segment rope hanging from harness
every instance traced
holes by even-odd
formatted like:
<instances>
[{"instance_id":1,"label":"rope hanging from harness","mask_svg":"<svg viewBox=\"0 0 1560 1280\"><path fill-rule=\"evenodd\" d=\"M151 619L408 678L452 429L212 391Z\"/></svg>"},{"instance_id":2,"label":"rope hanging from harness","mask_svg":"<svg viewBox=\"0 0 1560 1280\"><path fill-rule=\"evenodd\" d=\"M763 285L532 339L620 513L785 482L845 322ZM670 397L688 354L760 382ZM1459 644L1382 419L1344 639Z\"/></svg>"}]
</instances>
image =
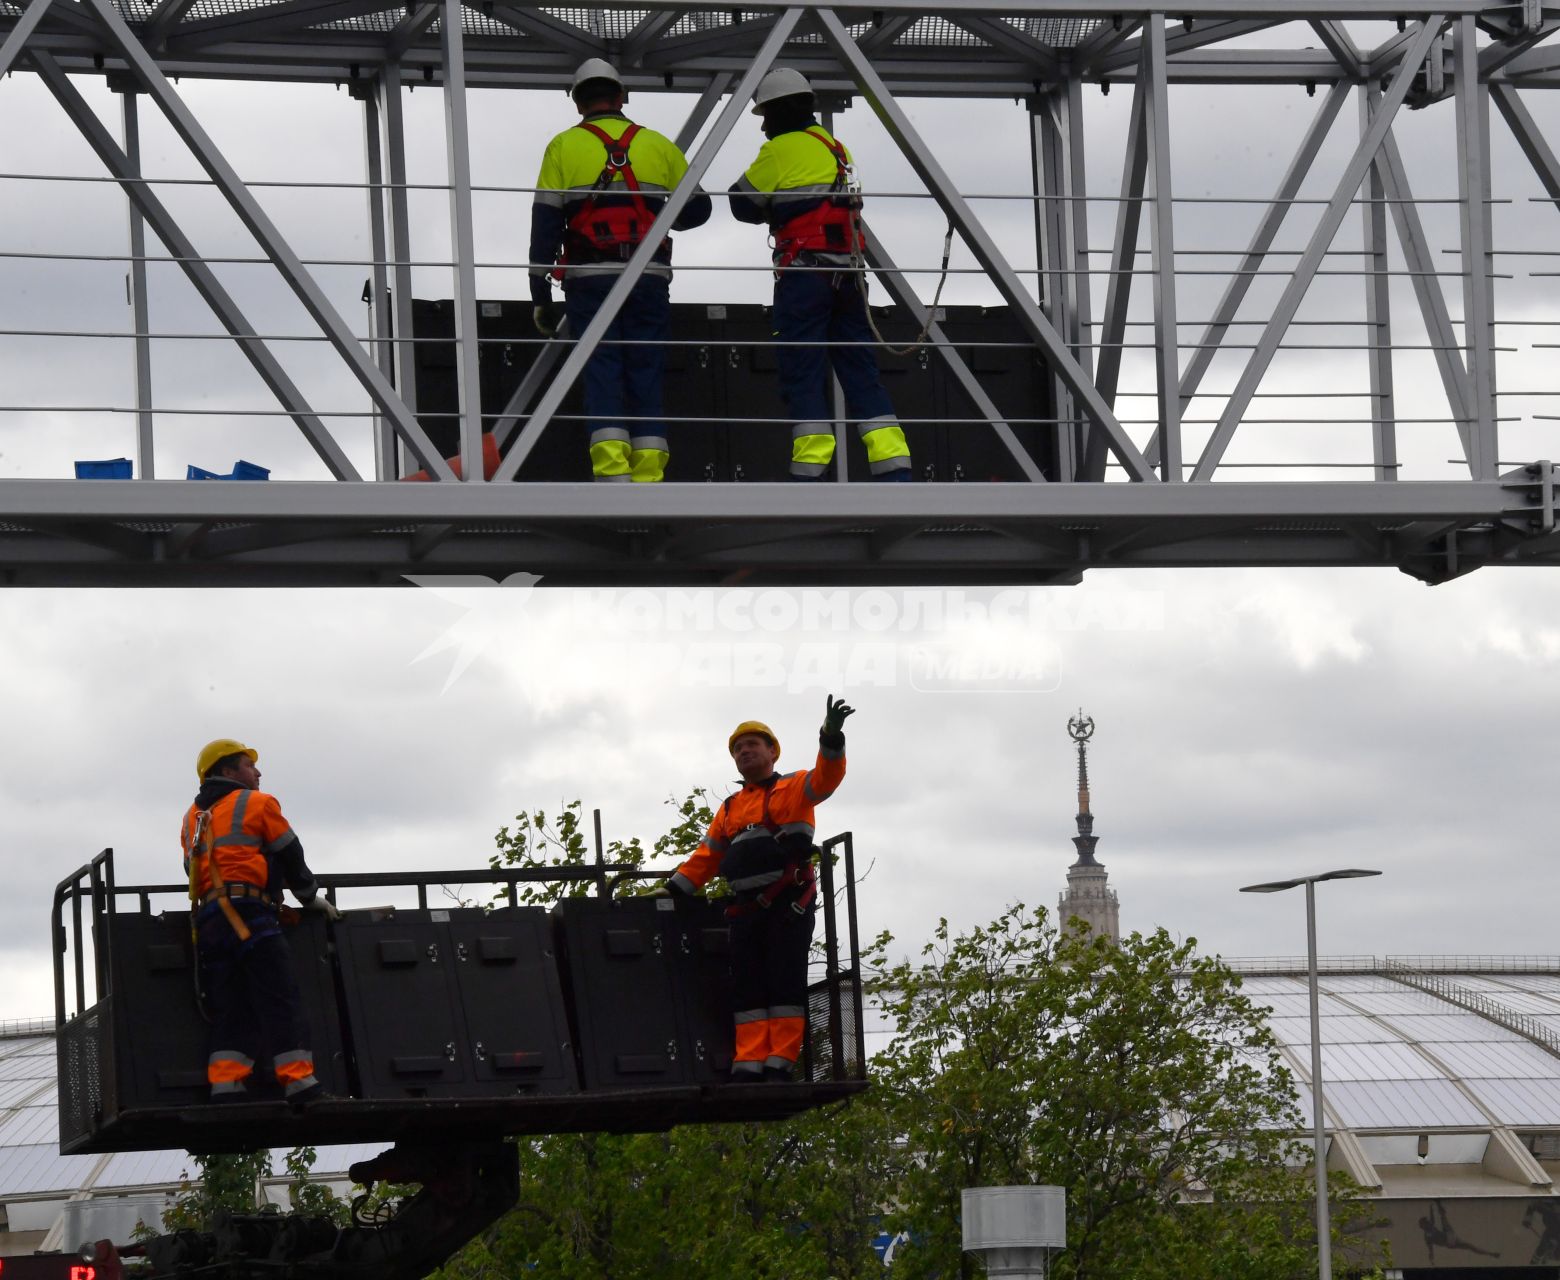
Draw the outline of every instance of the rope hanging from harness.
<instances>
[{"instance_id":1,"label":"rope hanging from harness","mask_svg":"<svg viewBox=\"0 0 1560 1280\"><path fill-rule=\"evenodd\" d=\"M626 259L644 238L654 221L654 214L643 197L629 157L629 147L642 126L632 122L617 140L590 121L581 121L576 126L594 135L606 149L606 162L589 194L567 221L564 249L552 274L560 282L564 277L565 267L571 263L600 261L606 259ZM620 175L630 199L602 199Z\"/></svg>"}]
</instances>

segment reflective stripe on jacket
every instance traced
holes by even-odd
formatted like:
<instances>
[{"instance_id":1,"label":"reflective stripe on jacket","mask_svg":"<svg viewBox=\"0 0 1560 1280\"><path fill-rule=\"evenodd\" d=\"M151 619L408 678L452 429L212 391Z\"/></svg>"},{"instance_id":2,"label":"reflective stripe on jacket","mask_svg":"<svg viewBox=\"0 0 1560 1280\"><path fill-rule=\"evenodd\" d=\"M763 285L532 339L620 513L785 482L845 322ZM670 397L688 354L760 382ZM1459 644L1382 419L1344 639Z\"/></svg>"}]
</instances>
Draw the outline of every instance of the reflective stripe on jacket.
<instances>
[{"instance_id":1,"label":"reflective stripe on jacket","mask_svg":"<svg viewBox=\"0 0 1560 1280\"><path fill-rule=\"evenodd\" d=\"M225 883L245 883L266 889L273 881L271 857L285 850L297 840L274 795L239 786L210 804L208 834L210 857L215 859ZM181 825L181 845L186 861L186 872L201 805L192 803ZM197 869L196 892L203 896L213 888L209 862L203 857Z\"/></svg>"},{"instance_id":2,"label":"reflective stripe on jacket","mask_svg":"<svg viewBox=\"0 0 1560 1280\"><path fill-rule=\"evenodd\" d=\"M843 780L846 769L843 735L838 735L837 744L822 743L813 769L773 776L761 783L747 783L720 806L701 845L679 868L673 878L679 888L690 892L722 874L738 893L754 891L778 880L787 862L798 860L812 847L815 830L815 805L831 796Z\"/></svg>"}]
</instances>

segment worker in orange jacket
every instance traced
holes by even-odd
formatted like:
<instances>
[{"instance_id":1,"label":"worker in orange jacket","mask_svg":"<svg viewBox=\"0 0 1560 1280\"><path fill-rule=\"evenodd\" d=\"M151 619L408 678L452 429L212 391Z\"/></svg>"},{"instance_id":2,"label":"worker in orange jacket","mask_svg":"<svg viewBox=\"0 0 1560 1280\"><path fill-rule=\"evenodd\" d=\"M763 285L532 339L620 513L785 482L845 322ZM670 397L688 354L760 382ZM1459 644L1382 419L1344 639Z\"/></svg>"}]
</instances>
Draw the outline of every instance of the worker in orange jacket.
<instances>
[{"instance_id":1,"label":"worker in orange jacket","mask_svg":"<svg viewBox=\"0 0 1560 1280\"><path fill-rule=\"evenodd\" d=\"M802 1049L806 1020L807 963L816 909L814 806L833 794L845 777L844 721L854 710L831 695L828 699L814 767L782 775L775 771L781 744L764 723L746 720L731 733L727 746L743 780L742 789L724 800L700 846L668 881L667 892L691 894L720 874L736 896L727 913L730 920L735 1042L731 1075L733 1082L790 1079Z\"/></svg>"},{"instance_id":2,"label":"worker in orange jacket","mask_svg":"<svg viewBox=\"0 0 1560 1280\"><path fill-rule=\"evenodd\" d=\"M302 847L274 796L259 790L258 752L234 739L218 739L204 746L196 759L200 788L181 825L181 847L193 905L202 990L212 1025L212 1046L206 1070L213 1102L246 1101L257 1060L269 1052L275 1077L288 1101L298 1105L319 1099L325 1091L316 1077L289 951L279 920L283 887L290 888L304 908L338 920L341 914L321 892L304 859Z\"/></svg>"}]
</instances>

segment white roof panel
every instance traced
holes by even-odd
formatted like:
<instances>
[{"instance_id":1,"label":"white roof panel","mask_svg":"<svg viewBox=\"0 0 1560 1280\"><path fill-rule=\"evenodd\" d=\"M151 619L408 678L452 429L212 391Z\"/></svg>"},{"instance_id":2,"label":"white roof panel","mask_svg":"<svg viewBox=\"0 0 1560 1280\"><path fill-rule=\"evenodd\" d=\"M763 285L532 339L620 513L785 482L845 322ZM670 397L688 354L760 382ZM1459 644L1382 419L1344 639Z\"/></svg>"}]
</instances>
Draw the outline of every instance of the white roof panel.
<instances>
[{"instance_id":1,"label":"white roof panel","mask_svg":"<svg viewBox=\"0 0 1560 1280\"><path fill-rule=\"evenodd\" d=\"M1344 1044L1333 1045L1325 1042L1325 1028L1322 1055L1323 1081L1376 1081L1446 1079L1446 1073L1413 1047L1402 1043Z\"/></svg>"},{"instance_id":2,"label":"white roof panel","mask_svg":"<svg viewBox=\"0 0 1560 1280\"><path fill-rule=\"evenodd\" d=\"M0 1109L12 1108L31 1100L31 1095L35 1095L42 1089L47 1089L49 1098L54 1097L53 1080L49 1079L30 1078L0 1082Z\"/></svg>"},{"instance_id":3,"label":"white roof panel","mask_svg":"<svg viewBox=\"0 0 1560 1280\"><path fill-rule=\"evenodd\" d=\"M1395 984L1396 990L1379 990L1351 992L1348 997L1351 1004L1358 1007L1354 1010L1374 1014L1399 1015L1420 1015L1444 1011L1449 1006L1439 997L1425 992Z\"/></svg>"},{"instance_id":4,"label":"white roof panel","mask_svg":"<svg viewBox=\"0 0 1560 1280\"><path fill-rule=\"evenodd\" d=\"M51 1057L33 1056L0 1057L0 1082L21 1079L55 1079L57 1072L55 1060Z\"/></svg>"},{"instance_id":5,"label":"white roof panel","mask_svg":"<svg viewBox=\"0 0 1560 1280\"><path fill-rule=\"evenodd\" d=\"M1560 1125L1560 1081L1528 1079L1488 1079L1468 1081L1468 1088L1492 1111L1499 1122L1508 1125L1530 1125L1553 1126Z\"/></svg>"},{"instance_id":6,"label":"white roof panel","mask_svg":"<svg viewBox=\"0 0 1560 1280\"><path fill-rule=\"evenodd\" d=\"M55 1101L51 1094L46 1105L27 1106L8 1113L0 1121L0 1148L58 1142L58 1113Z\"/></svg>"},{"instance_id":7,"label":"white roof panel","mask_svg":"<svg viewBox=\"0 0 1560 1280\"><path fill-rule=\"evenodd\" d=\"M185 1171L198 1179L199 1170L190 1156L184 1151L151 1151L147 1152L126 1152L113 1155L94 1183L94 1188L119 1188L174 1185L180 1182Z\"/></svg>"},{"instance_id":8,"label":"white roof panel","mask_svg":"<svg viewBox=\"0 0 1560 1280\"><path fill-rule=\"evenodd\" d=\"M1432 1014L1410 1015L1394 1015L1387 1019L1390 1025L1408 1038L1422 1043L1439 1042L1489 1043L1503 1041L1525 1041L1524 1037L1472 1013L1466 1013L1459 1010Z\"/></svg>"},{"instance_id":9,"label":"white roof panel","mask_svg":"<svg viewBox=\"0 0 1560 1280\"><path fill-rule=\"evenodd\" d=\"M59 1192L73 1192L82 1188L102 1156L60 1156L55 1142L7 1148L0 1160L0 1198Z\"/></svg>"},{"instance_id":10,"label":"white roof panel","mask_svg":"<svg viewBox=\"0 0 1560 1280\"><path fill-rule=\"evenodd\" d=\"M1402 1037L1383 1024L1361 1015L1340 1015L1326 1018L1323 1022L1322 1039L1325 1044L1401 1042ZM1310 1041L1310 1026L1308 1017L1274 1017L1269 1019L1269 1025L1282 1042L1293 1045L1308 1045Z\"/></svg>"},{"instance_id":11,"label":"white roof panel","mask_svg":"<svg viewBox=\"0 0 1560 1280\"><path fill-rule=\"evenodd\" d=\"M1460 1042L1427 1043L1425 1048L1446 1064L1453 1073L1469 1081L1484 1079L1560 1079L1560 1060L1530 1042L1506 1042L1475 1044Z\"/></svg>"},{"instance_id":12,"label":"white roof panel","mask_svg":"<svg viewBox=\"0 0 1560 1280\"><path fill-rule=\"evenodd\" d=\"M1324 1095L1333 1114L1344 1127L1367 1128L1486 1126L1489 1118L1450 1081L1438 1080L1330 1082L1324 1080Z\"/></svg>"},{"instance_id":13,"label":"white roof panel","mask_svg":"<svg viewBox=\"0 0 1560 1280\"><path fill-rule=\"evenodd\" d=\"M1309 1016L1309 1003L1308 996L1303 988L1291 994L1273 993L1251 996L1252 1003L1259 1007L1271 1009L1276 1016ZM1320 1015L1324 1017L1352 1014L1356 1011L1328 996L1322 995L1318 1002Z\"/></svg>"}]
</instances>

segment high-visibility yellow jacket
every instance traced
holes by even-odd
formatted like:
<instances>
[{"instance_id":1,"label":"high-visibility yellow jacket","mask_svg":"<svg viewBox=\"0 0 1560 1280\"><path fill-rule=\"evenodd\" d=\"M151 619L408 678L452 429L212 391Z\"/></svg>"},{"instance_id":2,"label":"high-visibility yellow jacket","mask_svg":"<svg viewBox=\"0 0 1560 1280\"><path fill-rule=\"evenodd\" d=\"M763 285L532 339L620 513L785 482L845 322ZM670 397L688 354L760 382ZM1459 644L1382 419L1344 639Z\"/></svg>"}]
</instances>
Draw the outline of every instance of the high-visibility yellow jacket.
<instances>
[{"instance_id":1,"label":"high-visibility yellow jacket","mask_svg":"<svg viewBox=\"0 0 1560 1280\"><path fill-rule=\"evenodd\" d=\"M839 164L828 143L837 143L844 151L845 164L853 163L848 149L815 121L809 121L766 140L752 164L729 190L728 198L733 216L741 221L768 225L777 241L783 237L787 224L827 203L839 175ZM823 261L848 262L848 254L818 254Z\"/></svg>"},{"instance_id":2,"label":"high-visibility yellow jacket","mask_svg":"<svg viewBox=\"0 0 1560 1280\"><path fill-rule=\"evenodd\" d=\"M833 794L845 777L844 734L820 735L820 749L813 768L782 775L775 774L760 782L747 782L720 806L700 847L678 869L670 881L672 888L690 893L721 874L738 894L760 890L780 879L787 863L804 861L813 846L815 830L814 806Z\"/></svg>"},{"instance_id":3,"label":"high-visibility yellow jacket","mask_svg":"<svg viewBox=\"0 0 1560 1280\"><path fill-rule=\"evenodd\" d=\"M556 135L546 147L537 180L532 213L530 264L533 298L544 301L550 294L548 276L566 242L569 219L586 203L606 167L607 151L600 139L587 129L575 126ZM687 170L687 160L675 144L657 131L641 127L631 140L626 154L643 198L653 217ZM623 254L596 258L571 244L564 278L621 270ZM673 224L675 230L686 230L704 224L711 214L709 195L699 192L690 199ZM632 123L619 112L600 112L584 118L615 140L622 137ZM633 200L620 172L596 200L626 202ZM662 244L649 271L669 277L671 252L669 244Z\"/></svg>"}]
</instances>

